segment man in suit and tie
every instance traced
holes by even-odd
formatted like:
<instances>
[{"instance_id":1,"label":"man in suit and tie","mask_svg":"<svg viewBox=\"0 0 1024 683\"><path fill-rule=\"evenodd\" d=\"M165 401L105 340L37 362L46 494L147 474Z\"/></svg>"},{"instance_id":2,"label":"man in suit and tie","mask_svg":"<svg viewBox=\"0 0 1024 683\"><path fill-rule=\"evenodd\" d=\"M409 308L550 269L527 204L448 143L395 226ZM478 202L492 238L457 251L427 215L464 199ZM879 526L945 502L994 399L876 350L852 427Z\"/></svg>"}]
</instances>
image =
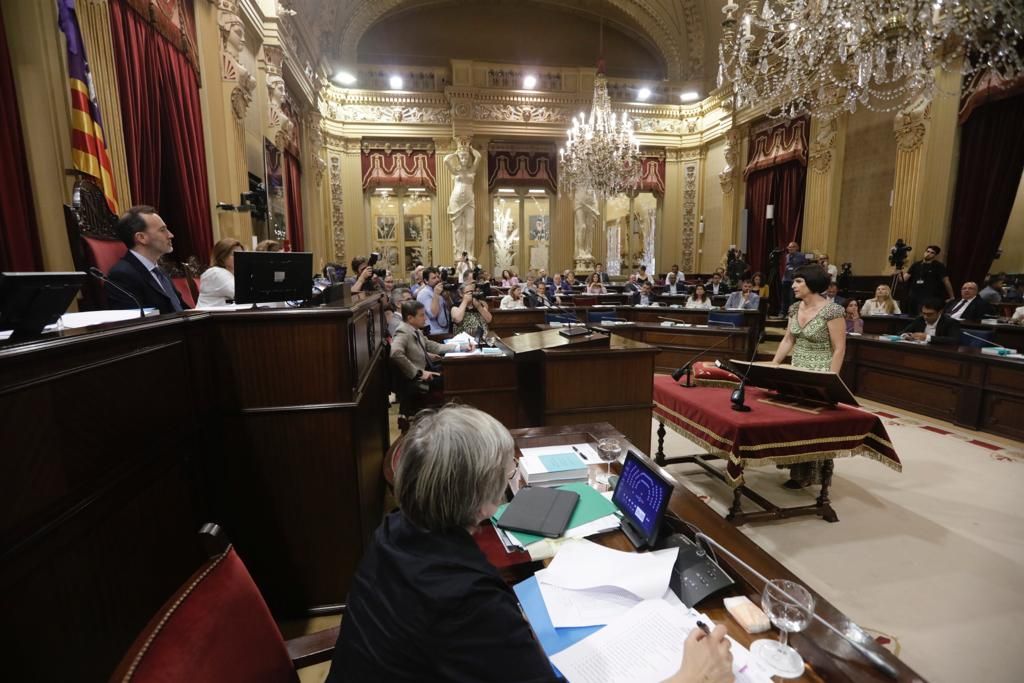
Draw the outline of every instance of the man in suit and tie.
<instances>
[{"instance_id":1,"label":"man in suit and tie","mask_svg":"<svg viewBox=\"0 0 1024 683\"><path fill-rule=\"evenodd\" d=\"M829 303L833 303L841 307L845 307L847 299L838 295L838 286L833 280L829 285L824 295L827 302Z\"/></svg>"},{"instance_id":2,"label":"man in suit and tie","mask_svg":"<svg viewBox=\"0 0 1024 683\"><path fill-rule=\"evenodd\" d=\"M432 357L439 357L449 352L464 350L461 344L440 344L426 337L422 331L428 324L426 312L424 304L416 300L402 302L401 311L403 322L398 325L391 344L390 358L391 362L405 382L400 388L400 399L420 393L426 393L431 388L440 389L440 375ZM465 350L472 350L473 346L471 341Z\"/></svg>"},{"instance_id":3,"label":"man in suit and tie","mask_svg":"<svg viewBox=\"0 0 1024 683\"><path fill-rule=\"evenodd\" d=\"M924 341L931 344L952 345L958 345L960 334L960 322L942 314L943 302L941 298L933 297L928 299L921 305L920 314L910 325L902 336L906 340Z\"/></svg>"},{"instance_id":4,"label":"man in suit and tie","mask_svg":"<svg viewBox=\"0 0 1024 683\"><path fill-rule=\"evenodd\" d=\"M608 274L604 272L604 268L603 263L595 263L595 272L598 274L599 280L602 284L608 284L610 281Z\"/></svg>"},{"instance_id":5,"label":"man in suit and tie","mask_svg":"<svg viewBox=\"0 0 1024 683\"><path fill-rule=\"evenodd\" d=\"M634 292L629 299L632 306L645 306L656 305L655 294L654 296L652 286L649 282L645 282L640 287L639 291Z\"/></svg>"},{"instance_id":6,"label":"man in suit and tie","mask_svg":"<svg viewBox=\"0 0 1024 683\"><path fill-rule=\"evenodd\" d=\"M961 298L949 303L946 308L946 314L954 320L967 321L980 321L984 316L992 313L991 305L986 301L978 296L978 285L973 282L964 282L961 288Z\"/></svg>"},{"instance_id":7,"label":"man in suit and tie","mask_svg":"<svg viewBox=\"0 0 1024 683\"><path fill-rule=\"evenodd\" d=\"M706 285L706 291L709 296L713 296L729 294L730 292L728 285L724 282L722 273L716 271Z\"/></svg>"},{"instance_id":8,"label":"man in suit and tie","mask_svg":"<svg viewBox=\"0 0 1024 683\"><path fill-rule=\"evenodd\" d=\"M114 287L106 287L106 296L109 309L127 309L139 307L156 308L163 314L179 312L187 308L170 279L157 265L160 258L173 251L173 235L152 206L133 206L120 217L115 227L117 234L129 250L120 261L113 266L108 276L111 281L136 297L138 303Z\"/></svg>"}]
</instances>

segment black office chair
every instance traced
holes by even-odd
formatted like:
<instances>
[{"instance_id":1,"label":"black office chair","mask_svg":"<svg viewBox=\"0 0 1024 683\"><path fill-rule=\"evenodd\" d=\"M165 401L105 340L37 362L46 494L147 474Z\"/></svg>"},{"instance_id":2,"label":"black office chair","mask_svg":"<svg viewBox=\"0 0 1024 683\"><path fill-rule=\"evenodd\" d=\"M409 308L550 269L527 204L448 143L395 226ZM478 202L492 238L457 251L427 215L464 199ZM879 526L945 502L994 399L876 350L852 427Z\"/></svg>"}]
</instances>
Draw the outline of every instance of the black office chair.
<instances>
[{"instance_id":1,"label":"black office chair","mask_svg":"<svg viewBox=\"0 0 1024 683\"><path fill-rule=\"evenodd\" d=\"M708 325L719 325L729 327L743 327L745 320L744 313L736 312L709 311L708 316Z\"/></svg>"}]
</instances>

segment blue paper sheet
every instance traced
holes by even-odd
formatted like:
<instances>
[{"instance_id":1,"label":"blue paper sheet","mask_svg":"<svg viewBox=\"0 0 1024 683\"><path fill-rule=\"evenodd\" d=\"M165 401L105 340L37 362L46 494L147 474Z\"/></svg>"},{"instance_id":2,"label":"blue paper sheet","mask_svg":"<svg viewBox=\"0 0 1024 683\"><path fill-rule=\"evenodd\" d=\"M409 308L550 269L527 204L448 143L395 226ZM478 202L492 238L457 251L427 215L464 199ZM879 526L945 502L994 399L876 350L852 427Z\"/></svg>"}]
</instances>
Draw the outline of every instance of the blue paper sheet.
<instances>
[{"instance_id":1,"label":"blue paper sheet","mask_svg":"<svg viewBox=\"0 0 1024 683\"><path fill-rule=\"evenodd\" d=\"M603 626L555 628L552 624L541 593L536 577L530 577L513 587L521 605L545 653L549 656L561 651L600 630Z\"/></svg>"}]
</instances>

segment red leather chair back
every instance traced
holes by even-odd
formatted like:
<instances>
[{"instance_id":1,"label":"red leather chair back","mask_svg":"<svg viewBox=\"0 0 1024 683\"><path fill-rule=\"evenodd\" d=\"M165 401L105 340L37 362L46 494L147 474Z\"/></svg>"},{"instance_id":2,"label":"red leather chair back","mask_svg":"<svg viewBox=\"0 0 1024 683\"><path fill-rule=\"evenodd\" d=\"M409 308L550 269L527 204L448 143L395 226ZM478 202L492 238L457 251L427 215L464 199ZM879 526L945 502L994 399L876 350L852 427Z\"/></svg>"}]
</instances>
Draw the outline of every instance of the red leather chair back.
<instances>
[{"instance_id":1,"label":"red leather chair back","mask_svg":"<svg viewBox=\"0 0 1024 683\"><path fill-rule=\"evenodd\" d=\"M105 274L109 274L113 267L128 251L123 242L119 241L82 236L82 240L88 265L97 267Z\"/></svg>"},{"instance_id":2,"label":"red leather chair back","mask_svg":"<svg viewBox=\"0 0 1024 683\"><path fill-rule=\"evenodd\" d=\"M189 283L186 277L173 277L172 282L176 290L178 291L187 307L195 309L196 305L196 301L189 286Z\"/></svg>"},{"instance_id":3,"label":"red leather chair back","mask_svg":"<svg viewBox=\"0 0 1024 683\"><path fill-rule=\"evenodd\" d=\"M205 563L161 609L138 637L112 678L111 683L237 683L258 681L262 683L296 683L298 678L281 635L259 591L233 547L229 546L226 551Z\"/></svg>"}]
</instances>

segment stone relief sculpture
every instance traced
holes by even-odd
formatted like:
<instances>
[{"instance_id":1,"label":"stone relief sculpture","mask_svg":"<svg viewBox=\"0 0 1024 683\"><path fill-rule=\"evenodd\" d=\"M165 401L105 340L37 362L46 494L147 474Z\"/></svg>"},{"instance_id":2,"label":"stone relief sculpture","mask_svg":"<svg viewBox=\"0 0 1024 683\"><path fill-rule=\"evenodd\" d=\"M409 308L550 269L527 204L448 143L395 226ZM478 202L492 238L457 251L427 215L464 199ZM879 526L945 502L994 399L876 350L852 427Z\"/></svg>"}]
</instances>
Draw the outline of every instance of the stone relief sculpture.
<instances>
[{"instance_id":1,"label":"stone relief sculpture","mask_svg":"<svg viewBox=\"0 0 1024 683\"><path fill-rule=\"evenodd\" d=\"M445 156L443 162L452 174L454 179L454 184L449 203L448 212L452 225L454 257L459 258L463 252L468 252L474 258L475 200L473 188L475 177L481 161L481 154L471 147L468 140L460 140L456 151Z\"/></svg>"},{"instance_id":2,"label":"stone relief sculpture","mask_svg":"<svg viewBox=\"0 0 1024 683\"><path fill-rule=\"evenodd\" d=\"M239 15L236 0L218 0L218 24L221 36L221 45L222 81L235 84L230 93L231 108L236 120L243 121L257 84L254 77L241 61L242 52L245 45L245 33L243 23Z\"/></svg>"},{"instance_id":3,"label":"stone relief sculpture","mask_svg":"<svg viewBox=\"0 0 1024 683\"><path fill-rule=\"evenodd\" d=\"M517 227L511 209L500 210L495 208L494 225L494 272L498 273L506 269L513 269L517 248Z\"/></svg>"},{"instance_id":4,"label":"stone relief sculpture","mask_svg":"<svg viewBox=\"0 0 1024 683\"><path fill-rule=\"evenodd\" d=\"M594 263L593 254L593 240L599 221L600 213L597 195L593 190L580 190L574 195L575 261L575 273L588 273L592 271Z\"/></svg>"}]
</instances>

